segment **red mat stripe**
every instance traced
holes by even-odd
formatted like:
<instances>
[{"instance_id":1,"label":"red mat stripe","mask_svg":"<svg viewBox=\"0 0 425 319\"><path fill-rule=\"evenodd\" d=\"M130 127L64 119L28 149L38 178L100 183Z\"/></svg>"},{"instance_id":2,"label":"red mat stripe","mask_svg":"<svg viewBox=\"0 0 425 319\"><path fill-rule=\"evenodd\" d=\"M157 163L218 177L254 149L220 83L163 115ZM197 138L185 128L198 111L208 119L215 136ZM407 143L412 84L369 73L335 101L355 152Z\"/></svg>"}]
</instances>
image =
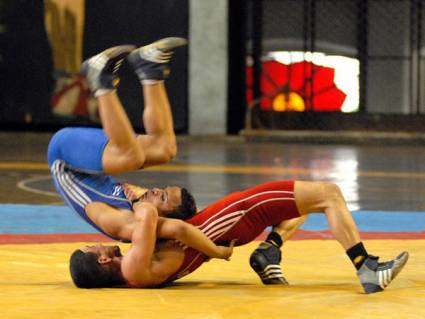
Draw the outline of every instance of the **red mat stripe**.
<instances>
[{"instance_id":1,"label":"red mat stripe","mask_svg":"<svg viewBox=\"0 0 425 319\"><path fill-rule=\"evenodd\" d=\"M50 243L62 243L85 242L112 242L113 240L101 234L76 233L72 234L0 234L0 244L27 244ZM425 239L425 232L361 232L360 234L362 239L387 239L400 240L407 239L405 240ZM330 231L307 231L299 230L291 240L325 240L334 239ZM268 232L263 232L259 237L258 235L257 240L262 240L267 236Z\"/></svg>"}]
</instances>

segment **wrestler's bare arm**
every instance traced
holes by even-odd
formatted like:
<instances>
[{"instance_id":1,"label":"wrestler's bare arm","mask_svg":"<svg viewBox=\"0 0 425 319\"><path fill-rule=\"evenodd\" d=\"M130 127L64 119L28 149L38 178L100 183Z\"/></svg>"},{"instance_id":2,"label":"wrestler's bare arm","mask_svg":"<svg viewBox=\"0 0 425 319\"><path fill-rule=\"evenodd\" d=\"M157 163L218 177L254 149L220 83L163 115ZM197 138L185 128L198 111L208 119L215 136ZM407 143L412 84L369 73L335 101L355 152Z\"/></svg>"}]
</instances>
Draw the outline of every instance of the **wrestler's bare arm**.
<instances>
[{"instance_id":1,"label":"wrestler's bare arm","mask_svg":"<svg viewBox=\"0 0 425 319\"><path fill-rule=\"evenodd\" d=\"M193 248L203 253L211 258L229 259L232 253L232 248L216 246L208 237L197 228L181 220L164 218L159 217L157 237L160 238L176 239ZM141 197L148 189L132 184L124 183L122 185L126 198L132 201Z\"/></svg>"},{"instance_id":2,"label":"wrestler's bare arm","mask_svg":"<svg viewBox=\"0 0 425 319\"><path fill-rule=\"evenodd\" d=\"M102 202L93 202L86 205L85 210L87 215L93 223L105 232L111 236L117 238L130 241L131 240L135 221L133 212L129 210L122 209L118 209L111 206Z\"/></svg>"},{"instance_id":3,"label":"wrestler's bare arm","mask_svg":"<svg viewBox=\"0 0 425 319\"><path fill-rule=\"evenodd\" d=\"M229 259L232 253L233 247L217 246L203 233L197 228L181 220L158 217L158 222L156 234L158 238L175 239L201 252L211 258ZM138 224L137 218L135 218L136 214L129 210L118 209L101 202L94 202L86 205L86 212L89 218L100 228L111 236L125 240L131 241L134 231ZM143 203L138 203L134 205L134 209Z\"/></svg>"},{"instance_id":4,"label":"wrestler's bare arm","mask_svg":"<svg viewBox=\"0 0 425 319\"><path fill-rule=\"evenodd\" d=\"M178 262L162 263L160 258L158 261L154 260L154 252L156 240L156 236L158 221L158 214L156 208L152 205L148 203L140 203L135 210L135 218L137 222L132 237L132 244L129 250L122 260L121 269L123 276L131 287L149 287L158 285L162 283L177 270L179 266Z\"/></svg>"},{"instance_id":5,"label":"wrestler's bare arm","mask_svg":"<svg viewBox=\"0 0 425 319\"><path fill-rule=\"evenodd\" d=\"M181 220L164 218L160 217L159 220L157 237L160 238L176 239L212 258L229 259L232 253L232 247L223 247L217 246L203 233L197 228ZM148 189L132 184L124 183L122 186L127 199L132 201L141 197Z\"/></svg>"},{"instance_id":6,"label":"wrestler's bare arm","mask_svg":"<svg viewBox=\"0 0 425 319\"><path fill-rule=\"evenodd\" d=\"M233 251L233 244L228 247L222 246L218 246L196 227L181 220L158 217L158 237L161 238L176 239L184 244L201 252L211 258L216 258L228 260L231 256Z\"/></svg>"}]
</instances>

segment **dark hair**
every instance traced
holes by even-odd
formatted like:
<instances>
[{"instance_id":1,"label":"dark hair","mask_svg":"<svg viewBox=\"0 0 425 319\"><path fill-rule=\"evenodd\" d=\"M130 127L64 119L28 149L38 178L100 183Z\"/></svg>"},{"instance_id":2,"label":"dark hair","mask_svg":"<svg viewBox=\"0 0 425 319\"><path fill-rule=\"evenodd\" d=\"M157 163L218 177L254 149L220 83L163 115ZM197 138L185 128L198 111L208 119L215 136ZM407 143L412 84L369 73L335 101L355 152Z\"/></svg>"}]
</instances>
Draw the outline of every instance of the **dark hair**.
<instances>
[{"instance_id":1,"label":"dark hair","mask_svg":"<svg viewBox=\"0 0 425 319\"><path fill-rule=\"evenodd\" d=\"M75 285L80 288L94 288L111 287L124 284L125 282L117 271L108 267L102 267L98 262L98 255L88 252L87 254L80 250L76 250L71 256L70 261L70 274Z\"/></svg>"},{"instance_id":2,"label":"dark hair","mask_svg":"<svg viewBox=\"0 0 425 319\"><path fill-rule=\"evenodd\" d=\"M197 210L196 204L195 200L193 196L186 188L182 188L181 191L181 196L182 202L180 206L176 209L166 214L166 217L184 220L186 220L190 218L196 214Z\"/></svg>"}]
</instances>

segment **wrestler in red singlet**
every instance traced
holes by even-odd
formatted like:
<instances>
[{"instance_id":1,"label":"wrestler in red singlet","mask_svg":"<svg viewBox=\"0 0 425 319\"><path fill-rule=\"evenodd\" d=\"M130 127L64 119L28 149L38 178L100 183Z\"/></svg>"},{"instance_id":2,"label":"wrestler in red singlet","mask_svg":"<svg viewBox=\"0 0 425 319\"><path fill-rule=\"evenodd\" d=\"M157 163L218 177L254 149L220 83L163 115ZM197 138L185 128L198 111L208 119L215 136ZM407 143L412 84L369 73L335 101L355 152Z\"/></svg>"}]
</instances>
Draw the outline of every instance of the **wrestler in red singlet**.
<instances>
[{"instance_id":1,"label":"wrestler in red singlet","mask_svg":"<svg viewBox=\"0 0 425 319\"><path fill-rule=\"evenodd\" d=\"M294 181L278 181L262 184L244 191L233 193L202 210L189 220L187 222L198 227L202 231L213 241L218 245L227 245L232 239L237 239L235 246L243 245L252 241L263 232L266 227L276 225L285 220L299 217L300 215L295 203L294 192ZM206 261L207 257L201 253L191 248L186 248L184 260L178 271L168 278L167 282L175 280L184 276L196 270L202 263Z\"/></svg>"}]
</instances>

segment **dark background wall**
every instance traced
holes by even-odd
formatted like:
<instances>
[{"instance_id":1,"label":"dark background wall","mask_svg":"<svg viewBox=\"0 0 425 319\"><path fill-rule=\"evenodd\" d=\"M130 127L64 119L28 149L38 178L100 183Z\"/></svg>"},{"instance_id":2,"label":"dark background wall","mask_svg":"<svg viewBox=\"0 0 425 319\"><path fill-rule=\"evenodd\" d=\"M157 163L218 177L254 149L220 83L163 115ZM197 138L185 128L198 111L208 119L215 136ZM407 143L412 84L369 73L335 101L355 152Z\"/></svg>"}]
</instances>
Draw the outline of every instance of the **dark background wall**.
<instances>
[{"instance_id":1,"label":"dark background wall","mask_svg":"<svg viewBox=\"0 0 425 319\"><path fill-rule=\"evenodd\" d=\"M330 54L339 54L358 58L360 62L360 113L373 116L378 115L409 115L419 119L425 118L425 96L423 89L425 74L425 5L423 0L239 0L228 0L229 24L228 63L228 104L220 106L220 110L227 108L227 133L237 134L243 126L246 107L245 94L245 54L254 55L260 60L262 55L271 50L293 50L318 51ZM70 124L97 125L89 120L59 118L51 113L50 97L54 86L52 55L44 25L43 0L0 0L0 121L2 129L18 124L24 129L45 127L51 129ZM86 58L110 46L127 43L142 45L165 36L178 36L189 37L189 0L120 0L86 0L85 5L85 21L82 57ZM167 84L174 115L176 132L188 133L188 49L178 49L172 62L172 74ZM135 126L140 127L140 118L143 110L141 90L136 78L128 66L124 65L121 75L122 81L119 94ZM320 121L302 120L300 125L307 128ZM280 115L273 121L279 124L283 122ZM355 121L355 115L348 115L347 121ZM321 121L324 128L328 128L329 121ZM207 87L209 82L197 80ZM251 9L261 7L261 13ZM293 122L290 112L285 115ZM256 51L254 43L256 39L258 46Z\"/></svg>"},{"instance_id":2,"label":"dark background wall","mask_svg":"<svg viewBox=\"0 0 425 319\"><path fill-rule=\"evenodd\" d=\"M50 117L50 108L49 104L50 96L54 86L52 57L46 33L44 27L44 12L43 1L37 0L0 0L0 7L0 122L18 122L43 121Z\"/></svg>"},{"instance_id":3,"label":"dark background wall","mask_svg":"<svg viewBox=\"0 0 425 319\"><path fill-rule=\"evenodd\" d=\"M72 125L96 125L96 123L84 118L65 118L52 115L50 99L55 85L52 54L44 24L44 0L0 0L0 120L2 128L41 129L54 130L61 126ZM163 0L159 1L151 0L138 1L130 0L104 0L100 1L85 1L85 19L83 43L83 60L111 46L122 44L144 45L163 37L173 36L188 37L188 0ZM176 132L187 133L188 122L187 83L188 79L187 68L187 47L176 52L171 64L172 74L166 83L174 117ZM124 64L121 74L121 83L118 93L130 117L137 128L141 128L141 117L143 108L141 87L132 70Z\"/></svg>"}]
</instances>

